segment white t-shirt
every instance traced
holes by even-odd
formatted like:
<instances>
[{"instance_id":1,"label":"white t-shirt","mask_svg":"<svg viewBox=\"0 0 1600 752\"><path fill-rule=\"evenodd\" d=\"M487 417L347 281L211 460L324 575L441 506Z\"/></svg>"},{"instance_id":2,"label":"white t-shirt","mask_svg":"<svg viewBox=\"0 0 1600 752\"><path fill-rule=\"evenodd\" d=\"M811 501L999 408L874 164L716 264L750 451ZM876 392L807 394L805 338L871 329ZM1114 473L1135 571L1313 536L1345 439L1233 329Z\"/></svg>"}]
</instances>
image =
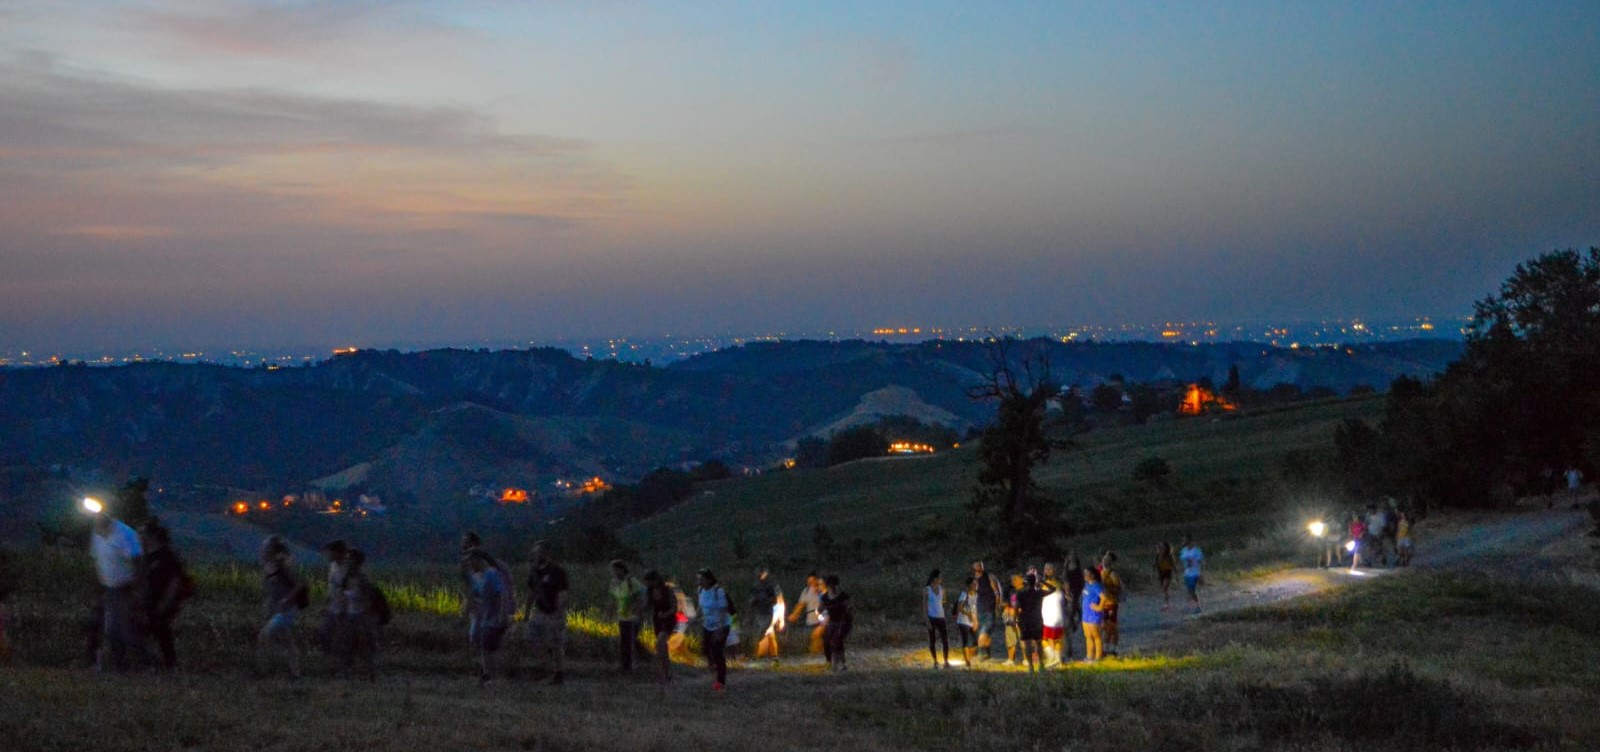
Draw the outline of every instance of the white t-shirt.
<instances>
[{"instance_id":1,"label":"white t-shirt","mask_svg":"<svg viewBox=\"0 0 1600 752\"><path fill-rule=\"evenodd\" d=\"M937 588L930 586L926 588L926 613L929 618L944 618L945 614L943 597L944 597L943 587Z\"/></svg>"},{"instance_id":2,"label":"white t-shirt","mask_svg":"<svg viewBox=\"0 0 1600 752\"><path fill-rule=\"evenodd\" d=\"M1065 621L1064 608L1065 603L1063 593L1060 588L1051 592L1044 597L1042 604L1042 624L1046 627L1058 628L1063 626Z\"/></svg>"},{"instance_id":3,"label":"white t-shirt","mask_svg":"<svg viewBox=\"0 0 1600 752\"><path fill-rule=\"evenodd\" d=\"M94 559L99 580L102 585L109 588L121 587L133 583L137 570L137 563L142 554L142 547L135 530L120 521L113 518L109 532L103 536L97 532L92 535L91 555Z\"/></svg>"},{"instance_id":4,"label":"white t-shirt","mask_svg":"<svg viewBox=\"0 0 1600 752\"><path fill-rule=\"evenodd\" d=\"M1197 546L1189 546L1183 548L1180 553L1179 558L1183 566L1185 577L1201 577L1202 569L1204 558L1201 548Z\"/></svg>"}]
</instances>

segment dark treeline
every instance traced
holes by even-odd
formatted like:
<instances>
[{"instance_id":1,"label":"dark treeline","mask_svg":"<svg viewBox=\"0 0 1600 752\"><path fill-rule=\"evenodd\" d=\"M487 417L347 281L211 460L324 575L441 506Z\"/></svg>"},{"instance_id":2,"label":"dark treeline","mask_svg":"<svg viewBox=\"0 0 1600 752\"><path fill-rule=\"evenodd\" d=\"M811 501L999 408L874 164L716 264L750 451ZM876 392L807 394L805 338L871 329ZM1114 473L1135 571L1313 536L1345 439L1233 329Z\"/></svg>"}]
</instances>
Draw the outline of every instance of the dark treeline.
<instances>
[{"instance_id":1,"label":"dark treeline","mask_svg":"<svg viewBox=\"0 0 1600 752\"><path fill-rule=\"evenodd\" d=\"M1497 293L1477 302L1463 357L1430 383L1402 377L1391 384L1384 415L1376 426L1352 419L1337 430L1337 455L1348 493L1362 497L1385 495L1408 498L1415 504L1472 507L1498 505L1520 496L1552 492L1565 469L1576 468L1592 477L1600 460L1600 249L1592 248L1586 254L1572 249L1549 253L1520 265Z\"/></svg>"}]
</instances>

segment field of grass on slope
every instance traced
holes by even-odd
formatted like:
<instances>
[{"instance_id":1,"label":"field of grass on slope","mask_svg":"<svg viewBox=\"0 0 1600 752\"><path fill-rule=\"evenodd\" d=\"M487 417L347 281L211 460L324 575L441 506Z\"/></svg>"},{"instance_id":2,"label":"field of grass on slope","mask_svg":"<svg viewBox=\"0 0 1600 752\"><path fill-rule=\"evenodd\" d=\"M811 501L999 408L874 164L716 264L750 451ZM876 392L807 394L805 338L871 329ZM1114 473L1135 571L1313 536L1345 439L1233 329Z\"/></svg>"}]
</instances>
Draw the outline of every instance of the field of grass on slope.
<instances>
[{"instance_id":1,"label":"field of grass on slope","mask_svg":"<svg viewBox=\"0 0 1600 752\"><path fill-rule=\"evenodd\" d=\"M978 472L976 448L969 445L930 457L861 461L828 469L780 472L704 486L692 501L624 529L623 538L642 552L644 560L679 567L732 562L734 536L742 536L749 559L767 559L781 566L801 566L824 555L812 542L817 524L825 525L838 550L854 560L868 554L888 557L888 563L927 561L936 550L952 564L979 552L965 531L971 526L966 506ZM1094 432L1079 438L1077 449L1057 453L1035 475L1046 491L1065 504L1070 521L1081 531L1085 550L1097 540L1115 541L1117 529L1183 526L1208 535L1259 532L1249 521L1288 502L1275 487L1274 474L1287 451L1331 449L1335 425L1349 417L1375 418L1381 410L1381 398L1328 401L1249 415L1167 421ZM1133 467L1148 457L1166 458L1175 470L1165 489L1134 484Z\"/></svg>"}]
</instances>

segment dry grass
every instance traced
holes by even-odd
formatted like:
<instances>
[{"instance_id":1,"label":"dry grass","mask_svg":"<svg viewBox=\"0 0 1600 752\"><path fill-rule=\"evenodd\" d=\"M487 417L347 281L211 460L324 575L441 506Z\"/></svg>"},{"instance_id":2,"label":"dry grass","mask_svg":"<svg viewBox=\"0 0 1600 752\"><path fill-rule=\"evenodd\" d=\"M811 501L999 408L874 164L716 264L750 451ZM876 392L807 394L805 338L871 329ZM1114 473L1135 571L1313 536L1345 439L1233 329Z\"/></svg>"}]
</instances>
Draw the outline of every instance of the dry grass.
<instances>
[{"instance_id":1,"label":"dry grass","mask_svg":"<svg viewBox=\"0 0 1600 752\"><path fill-rule=\"evenodd\" d=\"M88 574L74 558L28 574L16 607L20 668L0 669L0 748L8 752L159 749L243 750L410 749L851 750L958 748L966 752L1025 749L1218 750L1273 748L1344 750L1593 748L1600 739L1600 720L1587 710L1600 698L1600 644L1591 638L1600 610L1587 590L1552 582L1420 571L1380 579L1361 587L1195 621L1144 657L1031 675L1011 669L933 671L914 639L897 650L859 655L850 673L829 676L813 663L790 660L780 668L737 668L724 697L712 694L705 670L678 666L678 682L663 690L644 672L624 678L594 659L609 643L575 631L577 661L562 688L514 678L480 690L456 620L419 602L402 610L386 642L376 685L329 676L312 660L310 678L254 680L248 672L249 636L257 621L253 591L227 573L205 573L204 594L183 617L184 674L102 677L73 666L75 617L88 588L40 589L42 583L82 582Z\"/></svg>"}]
</instances>

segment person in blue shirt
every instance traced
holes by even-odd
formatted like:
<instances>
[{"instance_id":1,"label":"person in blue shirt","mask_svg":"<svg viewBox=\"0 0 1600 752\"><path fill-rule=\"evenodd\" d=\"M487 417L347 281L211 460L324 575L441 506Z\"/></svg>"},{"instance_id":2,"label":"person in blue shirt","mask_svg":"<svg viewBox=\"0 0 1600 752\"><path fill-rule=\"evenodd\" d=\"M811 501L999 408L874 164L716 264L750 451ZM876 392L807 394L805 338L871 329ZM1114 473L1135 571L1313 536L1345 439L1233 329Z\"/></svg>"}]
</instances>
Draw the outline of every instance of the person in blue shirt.
<instances>
[{"instance_id":1,"label":"person in blue shirt","mask_svg":"<svg viewBox=\"0 0 1600 752\"><path fill-rule=\"evenodd\" d=\"M1095 662L1103 658L1103 646L1101 638L1101 629L1104 607L1102 603L1103 589L1098 571L1093 568L1084 568L1085 587L1081 598L1082 622L1086 648L1086 661Z\"/></svg>"},{"instance_id":2,"label":"person in blue shirt","mask_svg":"<svg viewBox=\"0 0 1600 752\"><path fill-rule=\"evenodd\" d=\"M726 646L735 612L733 603L726 589L719 585L715 575L709 568L698 571L698 594L699 616L701 621L703 650L709 667L715 674L713 690L719 692L725 689L727 671Z\"/></svg>"}]
</instances>

